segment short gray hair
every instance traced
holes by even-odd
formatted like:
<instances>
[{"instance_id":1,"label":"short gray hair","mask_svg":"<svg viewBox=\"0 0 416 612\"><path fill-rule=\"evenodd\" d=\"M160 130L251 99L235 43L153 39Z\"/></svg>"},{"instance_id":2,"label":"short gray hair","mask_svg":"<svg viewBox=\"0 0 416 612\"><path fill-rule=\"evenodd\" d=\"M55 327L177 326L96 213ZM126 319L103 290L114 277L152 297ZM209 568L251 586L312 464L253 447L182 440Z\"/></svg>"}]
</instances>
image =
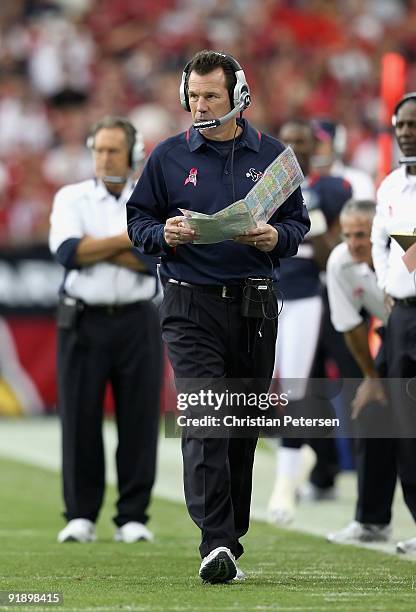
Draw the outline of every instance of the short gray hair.
<instances>
[{"instance_id":1,"label":"short gray hair","mask_svg":"<svg viewBox=\"0 0 416 612\"><path fill-rule=\"evenodd\" d=\"M342 217L355 214L367 215L371 220L374 216L376 211L376 203L372 200L364 199L360 200L352 198L345 202L340 214L341 218Z\"/></svg>"},{"instance_id":2,"label":"short gray hair","mask_svg":"<svg viewBox=\"0 0 416 612\"><path fill-rule=\"evenodd\" d=\"M124 118L125 117L117 116L107 115L92 125L89 136L92 147L94 146L94 140L97 133L102 129L109 129L118 128L122 129L125 135L127 147L130 153L133 149L136 139L136 135L137 131L131 122Z\"/></svg>"}]
</instances>

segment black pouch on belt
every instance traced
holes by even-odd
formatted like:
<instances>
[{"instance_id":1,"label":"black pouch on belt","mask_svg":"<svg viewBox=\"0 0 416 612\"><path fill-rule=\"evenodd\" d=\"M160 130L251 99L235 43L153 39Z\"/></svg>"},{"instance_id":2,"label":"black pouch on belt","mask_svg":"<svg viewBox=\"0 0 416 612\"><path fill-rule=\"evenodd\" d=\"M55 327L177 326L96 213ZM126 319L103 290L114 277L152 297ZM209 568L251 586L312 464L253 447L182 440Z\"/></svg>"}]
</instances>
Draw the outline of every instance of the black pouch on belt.
<instances>
[{"instance_id":1,"label":"black pouch on belt","mask_svg":"<svg viewBox=\"0 0 416 612\"><path fill-rule=\"evenodd\" d=\"M246 278L243 293L241 308L241 313L243 317L264 318L267 314L267 307L270 297L273 292L273 287L272 280L267 278Z\"/></svg>"},{"instance_id":2,"label":"black pouch on belt","mask_svg":"<svg viewBox=\"0 0 416 612\"><path fill-rule=\"evenodd\" d=\"M71 297L67 296L63 296L60 300L58 305L57 312L57 327L61 329L67 329L65 330L73 329L77 326L78 316L82 309L82 304L77 300Z\"/></svg>"}]
</instances>

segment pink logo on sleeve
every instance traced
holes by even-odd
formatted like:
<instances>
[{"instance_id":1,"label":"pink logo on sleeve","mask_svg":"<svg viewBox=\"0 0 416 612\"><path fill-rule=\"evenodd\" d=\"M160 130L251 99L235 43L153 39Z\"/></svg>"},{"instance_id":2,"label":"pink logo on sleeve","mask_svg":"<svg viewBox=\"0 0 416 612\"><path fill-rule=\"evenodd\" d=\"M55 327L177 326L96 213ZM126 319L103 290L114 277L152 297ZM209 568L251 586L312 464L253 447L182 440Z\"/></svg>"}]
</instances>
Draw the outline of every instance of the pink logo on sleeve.
<instances>
[{"instance_id":1,"label":"pink logo on sleeve","mask_svg":"<svg viewBox=\"0 0 416 612\"><path fill-rule=\"evenodd\" d=\"M197 176L198 172L197 168L191 168L189 174L189 176L185 179L184 184L185 185L189 184L187 183L192 183L195 187L197 183Z\"/></svg>"}]
</instances>

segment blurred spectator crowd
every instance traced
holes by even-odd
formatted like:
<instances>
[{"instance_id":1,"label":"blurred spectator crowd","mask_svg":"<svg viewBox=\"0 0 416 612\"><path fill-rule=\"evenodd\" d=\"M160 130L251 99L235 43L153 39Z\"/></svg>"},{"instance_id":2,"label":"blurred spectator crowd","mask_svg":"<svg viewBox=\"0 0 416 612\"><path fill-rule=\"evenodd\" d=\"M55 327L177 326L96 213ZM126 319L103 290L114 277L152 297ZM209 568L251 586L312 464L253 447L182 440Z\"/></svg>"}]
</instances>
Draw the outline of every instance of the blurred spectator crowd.
<instances>
[{"instance_id":1,"label":"blurred spectator crowd","mask_svg":"<svg viewBox=\"0 0 416 612\"><path fill-rule=\"evenodd\" d=\"M344 125L348 135L346 157L348 162L375 175L377 162L377 138L379 107L380 57L386 51L399 51L408 61L408 89L416 82L416 0L0 0L0 247L45 242L53 193L62 185L90 177L92 168L85 142L90 124L106 113L127 115L143 132L148 151L160 140L189 126L190 116L182 110L177 97L181 70L195 52L203 48L221 49L234 55L243 66L252 90L253 104L247 115L259 128L276 134L282 122L293 116L329 118Z\"/></svg>"}]
</instances>

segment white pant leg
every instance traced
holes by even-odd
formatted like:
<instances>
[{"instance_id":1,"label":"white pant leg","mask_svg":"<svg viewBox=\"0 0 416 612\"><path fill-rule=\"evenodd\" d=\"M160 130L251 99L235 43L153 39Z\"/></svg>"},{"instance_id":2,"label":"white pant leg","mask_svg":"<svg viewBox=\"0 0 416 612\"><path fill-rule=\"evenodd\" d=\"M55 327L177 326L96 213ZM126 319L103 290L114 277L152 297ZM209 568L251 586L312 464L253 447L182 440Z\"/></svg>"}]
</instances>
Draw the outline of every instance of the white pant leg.
<instances>
[{"instance_id":1,"label":"white pant leg","mask_svg":"<svg viewBox=\"0 0 416 612\"><path fill-rule=\"evenodd\" d=\"M274 373L275 377L282 379L291 379L289 385L297 387L292 389L291 400L303 399L306 390L307 380L309 378L315 355L319 337L323 308L322 297L314 296L297 300L289 300L284 303L283 310L279 317L278 335L276 345L276 355Z\"/></svg>"},{"instance_id":2,"label":"white pant leg","mask_svg":"<svg viewBox=\"0 0 416 612\"><path fill-rule=\"evenodd\" d=\"M276 344L276 354L274 376L278 376L282 381L282 387L290 387L290 400L299 400L304 397L308 380L310 375L318 343L323 309L323 302L320 296L286 301L279 319L278 336ZM268 517L271 522L279 524L285 524L291 521L295 515L296 495L297 488L301 486L307 477L314 461L313 457L314 453L307 446L302 449L281 447L277 449L276 464L276 478L274 488L268 504Z\"/></svg>"}]
</instances>

